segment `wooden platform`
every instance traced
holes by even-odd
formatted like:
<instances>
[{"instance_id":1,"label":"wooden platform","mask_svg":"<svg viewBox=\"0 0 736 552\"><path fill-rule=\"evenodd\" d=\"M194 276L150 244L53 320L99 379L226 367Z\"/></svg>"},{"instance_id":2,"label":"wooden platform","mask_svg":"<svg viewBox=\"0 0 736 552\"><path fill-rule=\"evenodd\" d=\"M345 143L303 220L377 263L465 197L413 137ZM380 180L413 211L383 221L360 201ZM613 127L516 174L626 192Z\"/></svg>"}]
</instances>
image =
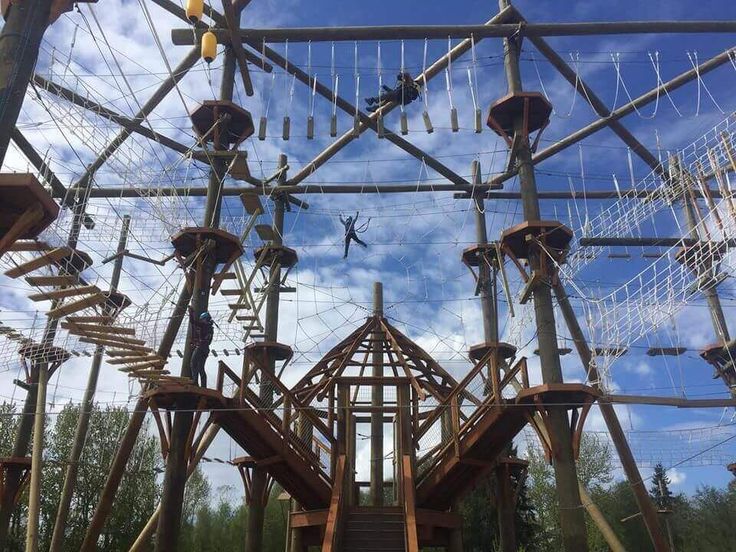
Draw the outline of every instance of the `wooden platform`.
<instances>
[{"instance_id":1,"label":"wooden platform","mask_svg":"<svg viewBox=\"0 0 736 552\"><path fill-rule=\"evenodd\" d=\"M0 255L8 250L17 240L35 238L57 218L60 208L52 198L50 193L43 187L33 174L7 173L0 175Z\"/></svg>"},{"instance_id":2,"label":"wooden platform","mask_svg":"<svg viewBox=\"0 0 736 552\"><path fill-rule=\"evenodd\" d=\"M313 461L307 461L282 434L277 433L267 421L263 412L257 411L248 405L223 396L220 392L191 385L176 385L163 383L144 395L149 398L153 398L159 407L175 409L180 405L202 404L204 409L211 411L216 422L299 503L308 509L326 508L329 504L331 492L331 483L322 473L315 469Z\"/></svg>"}]
</instances>

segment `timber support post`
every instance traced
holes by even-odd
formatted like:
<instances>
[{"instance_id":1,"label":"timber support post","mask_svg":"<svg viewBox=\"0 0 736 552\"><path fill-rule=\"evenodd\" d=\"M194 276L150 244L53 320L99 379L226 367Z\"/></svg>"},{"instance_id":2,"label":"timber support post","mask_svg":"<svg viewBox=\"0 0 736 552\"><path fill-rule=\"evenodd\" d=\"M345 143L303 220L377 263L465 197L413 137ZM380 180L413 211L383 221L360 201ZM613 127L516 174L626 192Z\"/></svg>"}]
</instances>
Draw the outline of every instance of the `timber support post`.
<instances>
[{"instance_id":1,"label":"timber support post","mask_svg":"<svg viewBox=\"0 0 736 552\"><path fill-rule=\"evenodd\" d=\"M371 414L370 492L371 505L377 507L384 505L384 471L383 467L384 447L383 419L384 393L384 387L380 383L372 386L371 393L371 405L374 410ZM375 282L373 288L373 316L381 318L383 314L383 287L381 282ZM372 377L377 378L383 378L384 374L383 357L383 351L375 345L372 355ZM374 343L380 343L381 337L381 332L377 329L373 336Z\"/></svg>"},{"instance_id":2,"label":"timber support post","mask_svg":"<svg viewBox=\"0 0 736 552\"><path fill-rule=\"evenodd\" d=\"M525 256L533 273L528 285L528 297L533 298L543 383L563 383L563 378L558 349L551 289L546 285L535 285L535 281L556 279L553 263L544 255L548 248L567 247L571 236L566 236L565 230L552 232L540 218L540 213L530 137L532 131L542 132L548 123L551 107L541 96L523 92L520 68L521 36L504 39L504 59L509 95L495 104L489 117L489 125L509 142L510 153L509 164L514 164L518 170L525 222L504 232L501 245L509 252L513 238L523 236L522 244L515 253L515 257ZM574 451L567 412L564 407L550 406L549 410L549 429L558 445L553 461L558 499L563 544L565 552L579 552L588 550L586 524L579 491ZM499 9L505 9L510 5L509 0L499 0ZM542 248L532 245L540 238L547 241ZM550 221L554 228L559 228L561 224ZM558 239L560 243L549 243ZM510 107L514 101L517 107Z\"/></svg>"},{"instance_id":3,"label":"timber support post","mask_svg":"<svg viewBox=\"0 0 736 552\"><path fill-rule=\"evenodd\" d=\"M170 450L167 458L155 546L156 552L173 552L178 549L178 544L185 487L188 476L189 457L187 451L197 402L188 398L182 401L181 408L175 413L170 438ZM215 248L205 248L201 259L196 259L192 287L192 313L195 318L208 310L210 292L218 256ZM202 231L219 227L222 198L220 191L227 172L227 164L223 158L216 158L211 165ZM222 101L231 102L233 95L236 61L232 48L226 49L221 85L220 96ZM230 133L228 117L220 117L216 106L212 112L211 125L214 129L211 140L216 151L227 149ZM181 373L182 377L192 377L191 357L193 348L191 324L187 334Z\"/></svg>"}]
</instances>

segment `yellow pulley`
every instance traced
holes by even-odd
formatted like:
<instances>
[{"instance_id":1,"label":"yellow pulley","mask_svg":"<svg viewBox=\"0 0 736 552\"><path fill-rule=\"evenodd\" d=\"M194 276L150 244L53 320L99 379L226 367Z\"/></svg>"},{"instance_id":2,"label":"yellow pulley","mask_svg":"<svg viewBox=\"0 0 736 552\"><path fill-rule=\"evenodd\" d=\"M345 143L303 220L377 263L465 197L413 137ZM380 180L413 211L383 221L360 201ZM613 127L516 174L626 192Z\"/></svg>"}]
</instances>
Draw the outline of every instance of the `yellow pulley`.
<instances>
[{"instance_id":1,"label":"yellow pulley","mask_svg":"<svg viewBox=\"0 0 736 552\"><path fill-rule=\"evenodd\" d=\"M187 0L186 5L186 16L189 21L193 24L197 23L202 19L204 7L204 0Z\"/></svg>"},{"instance_id":2,"label":"yellow pulley","mask_svg":"<svg viewBox=\"0 0 736 552\"><path fill-rule=\"evenodd\" d=\"M201 50L201 55L204 60L209 64L216 58L217 54L217 39L215 34L211 31L208 31L202 35Z\"/></svg>"}]
</instances>

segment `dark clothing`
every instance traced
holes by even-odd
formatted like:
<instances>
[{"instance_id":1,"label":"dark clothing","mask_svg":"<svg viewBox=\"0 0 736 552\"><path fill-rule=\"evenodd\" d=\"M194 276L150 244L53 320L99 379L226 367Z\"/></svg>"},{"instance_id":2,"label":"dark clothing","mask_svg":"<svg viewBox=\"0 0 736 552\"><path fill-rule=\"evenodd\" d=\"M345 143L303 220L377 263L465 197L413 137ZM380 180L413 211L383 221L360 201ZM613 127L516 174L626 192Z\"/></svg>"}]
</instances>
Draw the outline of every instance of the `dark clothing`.
<instances>
[{"instance_id":1,"label":"dark clothing","mask_svg":"<svg viewBox=\"0 0 736 552\"><path fill-rule=\"evenodd\" d=\"M342 258L347 258L349 249L350 241L351 239L366 249L368 245L358 238L356 233L354 232L346 234L345 238L344 257Z\"/></svg>"},{"instance_id":2,"label":"dark clothing","mask_svg":"<svg viewBox=\"0 0 736 552\"><path fill-rule=\"evenodd\" d=\"M210 351L209 346L213 339L213 330L214 324L211 318L203 320L197 317L191 309L189 311L191 334L191 339L192 351L190 359L190 371L192 379L195 384L203 387L207 387L207 378L205 368L206 361Z\"/></svg>"},{"instance_id":3,"label":"dark clothing","mask_svg":"<svg viewBox=\"0 0 736 552\"><path fill-rule=\"evenodd\" d=\"M210 352L209 347L206 345L195 346L190 357L190 370L192 379L195 385L198 385L204 388L207 388L207 377L205 368L205 364Z\"/></svg>"},{"instance_id":4,"label":"dark clothing","mask_svg":"<svg viewBox=\"0 0 736 552\"><path fill-rule=\"evenodd\" d=\"M408 105L419 97L419 90L417 85L412 81L399 81L394 90L383 84L383 91L379 97L372 97L365 99L369 106L367 109L370 112L374 112L385 105L391 103L396 103L404 105Z\"/></svg>"},{"instance_id":5,"label":"dark clothing","mask_svg":"<svg viewBox=\"0 0 736 552\"><path fill-rule=\"evenodd\" d=\"M347 258L349 249L350 241L354 241L366 249L368 245L358 238L356 229L355 227L358 216L357 212L355 217L349 217L344 220L340 215L340 222L345 226L345 239L344 258Z\"/></svg>"},{"instance_id":6,"label":"dark clothing","mask_svg":"<svg viewBox=\"0 0 736 552\"><path fill-rule=\"evenodd\" d=\"M199 319L191 310L189 311L191 330L191 337L193 348L203 344L207 346L211 344L213 337L213 323L212 319L206 320Z\"/></svg>"}]
</instances>

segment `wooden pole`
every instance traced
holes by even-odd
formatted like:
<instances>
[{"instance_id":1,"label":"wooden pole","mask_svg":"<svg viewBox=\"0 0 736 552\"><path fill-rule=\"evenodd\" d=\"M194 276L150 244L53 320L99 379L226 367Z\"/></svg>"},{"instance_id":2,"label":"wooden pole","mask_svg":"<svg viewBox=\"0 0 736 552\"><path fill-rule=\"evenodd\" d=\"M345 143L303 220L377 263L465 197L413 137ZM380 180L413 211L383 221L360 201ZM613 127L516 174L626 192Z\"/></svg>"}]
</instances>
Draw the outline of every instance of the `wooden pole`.
<instances>
[{"instance_id":1,"label":"wooden pole","mask_svg":"<svg viewBox=\"0 0 736 552\"><path fill-rule=\"evenodd\" d=\"M586 525L579 492L577 474L567 411L564 406L550 406L549 411L549 432L557 444L554 467L563 543L566 552L579 552L588 550ZM544 284L534 289L533 296L542 378L545 383L562 383L563 379L558 349L553 305L550 288ZM539 204L530 141L524 129L524 116L520 113L514 121L515 132L522 137L517 148L517 163L524 216L527 221L540 220ZM521 38L505 39L505 69L510 94L523 91L519 59L521 47ZM530 258L529 263L533 270L538 270L547 259L541 258ZM502 10L509 5L508 0L499 0L499 6Z\"/></svg>"},{"instance_id":2,"label":"wooden pole","mask_svg":"<svg viewBox=\"0 0 736 552\"><path fill-rule=\"evenodd\" d=\"M266 505L260 501L266 487L268 475L263 469L255 466L252 473L252 492L253 498L248 506L245 552L260 552L262 548L265 510ZM281 270L280 265L275 264L270 267L269 281L274 282L267 292L266 312L264 327L265 341L276 342L278 338L279 309L280 293ZM274 197L275 205L273 217L273 231L274 237L273 244L277 246L283 245L284 222L285 207L287 199L284 193ZM262 380L259 392L261 400L264 404L269 405L273 402L273 390L270 383ZM286 169L288 162L287 156L282 153L279 157L279 166L280 172L279 183L283 183L286 178ZM269 357L266 368L273 373L275 368L274 361Z\"/></svg>"},{"instance_id":3,"label":"wooden pole","mask_svg":"<svg viewBox=\"0 0 736 552\"><path fill-rule=\"evenodd\" d=\"M15 127L38 56L40 45L48 25L52 0L31 0L8 5L4 25L0 33L0 167L2 167L9 145L12 133Z\"/></svg>"},{"instance_id":4,"label":"wooden pole","mask_svg":"<svg viewBox=\"0 0 736 552\"><path fill-rule=\"evenodd\" d=\"M68 515L77 478L79 463L87 435L100 370L104 355L104 345L98 345L95 349L84 397L81 406L73 443L69 456L65 477L56 516L50 549L51 552L58 552L63 546ZM111 279L110 288L111 293L117 291L124 259L123 254L126 248L130 222L130 215L124 215L117 250L118 257L115 262Z\"/></svg>"},{"instance_id":5,"label":"wooden pole","mask_svg":"<svg viewBox=\"0 0 736 552\"><path fill-rule=\"evenodd\" d=\"M183 408L175 413L171 431L170 446L166 464L161 502L161 513L159 518L155 548L156 552L175 552L179 547L179 536L181 524L181 517L189 460L187 453L187 444L194 418L193 411L196 406L196 400L186 400L181 402ZM225 160L219 159L212 162L207 193L203 225L210 228L219 227L222 198L220 192L227 170ZM208 309L212 277L215 270L216 262L214 252L207 252L201 261L201 265L195 274L192 298L192 310L197 317ZM235 70L236 64L232 50L227 48L225 55L220 94L222 100L231 101L233 97ZM182 377L191 377L192 328L190 327L187 334L181 373ZM215 143L215 149L223 148L221 144Z\"/></svg>"},{"instance_id":6,"label":"wooden pole","mask_svg":"<svg viewBox=\"0 0 736 552\"><path fill-rule=\"evenodd\" d=\"M46 396L48 377L48 363L40 363L37 387L36 411L34 419L32 460L29 493L28 518L27 522L26 547L26 552L38 552L41 481L43 458Z\"/></svg>"},{"instance_id":7,"label":"wooden pole","mask_svg":"<svg viewBox=\"0 0 736 552\"><path fill-rule=\"evenodd\" d=\"M613 406L605 401L599 401L599 407L617 452L628 481L636 500L656 552L667 552L669 549L660 525L657 511L648 493ZM592 358L592 354L589 347L563 285L558 281L554 286L554 290L557 301L589 380L596 389L600 390L600 378Z\"/></svg>"},{"instance_id":8,"label":"wooden pole","mask_svg":"<svg viewBox=\"0 0 736 552\"><path fill-rule=\"evenodd\" d=\"M383 421L384 391L384 386L380 383L372 386L371 395L371 404L375 411L371 413L371 454L370 477L370 498L372 506L383 506L384 500L384 472L383 468L384 446ZM377 378L383 378L384 372L382 342L383 333L378 330L372 334L373 343L372 362L372 377ZM373 288L373 317L383 318L383 287L381 282L375 282Z\"/></svg>"},{"instance_id":9,"label":"wooden pole","mask_svg":"<svg viewBox=\"0 0 736 552\"><path fill-rule=\"evenodd\" d=\"M338 27L319 27L251 29L245 28L239 30L240 39L244 42L249 41L272 43L291 42L310 42L396 40L413 40L459 38L505 38L513 36L528 37L551 36L588 36L634 34L656 34L731 33L736 32L736 22L730 21L630 21L625 22L539 23L528 23L522 26L517 24L473 25L416 25L394 26ZM175 45L195 45L205 30L201 29L172 29L172 40ZM231 39L227 29L213 29L220 43L226 43Z\"/></svg>"}]
</instances>

